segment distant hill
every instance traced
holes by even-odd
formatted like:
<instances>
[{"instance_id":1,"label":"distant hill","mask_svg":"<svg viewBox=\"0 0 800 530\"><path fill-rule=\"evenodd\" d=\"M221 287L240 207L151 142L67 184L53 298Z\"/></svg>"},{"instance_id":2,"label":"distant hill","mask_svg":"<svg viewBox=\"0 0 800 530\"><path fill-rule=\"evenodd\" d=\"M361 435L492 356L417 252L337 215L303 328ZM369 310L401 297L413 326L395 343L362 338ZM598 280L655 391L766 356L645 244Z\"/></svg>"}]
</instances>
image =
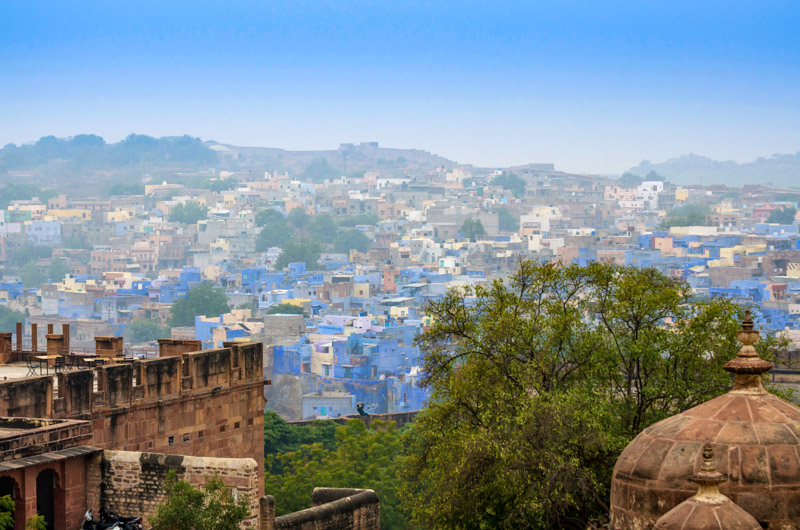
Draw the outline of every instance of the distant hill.
<instances>
[{"instance_id":1,"label":"distant hill","mask_svg":"<svg viewBox=\"0 0 800 530\"><path fill-rule=\"evenodd\" d=\"M370 170L380 170L385 173L401 175L406 172L417 173L430 171L442 167L449 169L458 165L456 162L420 149L404 149L380 147L377 142L363 142L359 144L341 144L337 150L322 150L292 151L278 148L256 147L244 147L214 142L207 142L211 149L216 150L230 164L249 169L256 169L286 171L302 179L319 181L328 178Z\"/></svg>"},{"instance_id":2,"label":"distant hill","mask_svg":"<svg viewBox=\"0 0 800 530\"><path fill-rule=\"evenodd\" d=\"M670 159L661 163L654 163L645 160L628 171L642 177L652 170L663 176L669 181L681 185L701 184L706 185L722 184L730 186L740 186L748 184L765 184L781 187L800 186L800 152L793 154L776 154L769 158L759 158L753 161L740 164L733 161L717 161L700 155L692 154Z\"/></svg>"},{"instance_id":3,"label":"distant hill","mask_svg":"<svg viewBox=\"0 0 800 530\"><path fill-rule=\"evenodd\" d=\"M386 176L418 175L440 168L451 169L459 164L453 161L420 149L402 149L381 147L375 142L365 142L358 144L341 144L338 149L325 150L293 151L277 148L235 146L188 136L155 138L149 136L132 134L117 143L106 143L102 137L91 134L82 134L70 138L42 137L35 143L20 145L9 144L0 149L0 182L12 182L21 177L44 183L77 181L84 183L109 182L132 177L140 179L146 175L159 179L223 169L238 170L289 172L295 178L316 181L348 175L356 175L369 170L379 170Z\"/></svg>"}]
</instances>

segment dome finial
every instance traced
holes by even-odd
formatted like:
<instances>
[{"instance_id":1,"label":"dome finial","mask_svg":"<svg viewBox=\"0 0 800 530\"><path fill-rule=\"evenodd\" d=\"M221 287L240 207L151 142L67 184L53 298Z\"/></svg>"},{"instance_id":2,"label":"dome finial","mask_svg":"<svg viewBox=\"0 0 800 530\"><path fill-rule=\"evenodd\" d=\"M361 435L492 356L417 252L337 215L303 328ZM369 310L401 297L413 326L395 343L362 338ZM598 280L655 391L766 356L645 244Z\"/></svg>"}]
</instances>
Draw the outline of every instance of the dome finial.
<instances>
[{"instance_id":1,"label":"dome finial","mask_svg":"<svg viewBox=\"0 0 800 530\"><path fill-rule=\"evenodd\" d=\"M717 471L713 461L713 447L709 444L705 444L702 454L703 456L703 464L699 472L691 478L692 481L703 486L717 486L726 480L725 476Z\"/></svg>"},{"instance_id":2,"label":"dome finial","mask_svg":"<svg viewBox=\"0 0 800 530\"><path fill-rule=\"evenodd\" d=\"M737 333L737 339L742 345L736 358L727 362L723 367L728 371L735 374L734 390L746 390L759 393L765 392L761 384L760 375L772 369L772 363L761 359L753 345L759 338L759 331L755 329L750 310L746 310L742 323L742 327Z\"/></svg>"}]
</instances>

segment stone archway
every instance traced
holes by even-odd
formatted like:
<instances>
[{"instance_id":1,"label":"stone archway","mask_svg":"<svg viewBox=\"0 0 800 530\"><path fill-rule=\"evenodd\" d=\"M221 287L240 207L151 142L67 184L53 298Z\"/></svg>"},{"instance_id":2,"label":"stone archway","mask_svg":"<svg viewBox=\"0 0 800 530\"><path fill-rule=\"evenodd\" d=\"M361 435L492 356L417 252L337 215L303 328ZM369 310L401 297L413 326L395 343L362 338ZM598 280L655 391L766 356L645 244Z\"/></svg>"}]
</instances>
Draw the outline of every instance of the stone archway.
<instances>
[{"instance_id":1,"label":"stone archway","mask_svg":"<svg viewBox=\"0 0 800 530\"><path fill-rule=\"evenodd\" d=\"M55 530L55 506L56 484L56 474L53 469L47 468L38 473L36 480L36 513L43 516L48 530Z\"/></svg>"},{"instance_id":2,"label":"stone archway","mask_svg":"<svg viewBox=\"0 0 800 530\"><path fill-rule=\"evenodd\" d=\"M7 495L9 495L15 504L14 519L14 528L23 528L24 526L23 506L21 505L24 501L21 496L20 485L14 478L8 475L0 476L0 497Z\"/></svg>"}]
</instances>

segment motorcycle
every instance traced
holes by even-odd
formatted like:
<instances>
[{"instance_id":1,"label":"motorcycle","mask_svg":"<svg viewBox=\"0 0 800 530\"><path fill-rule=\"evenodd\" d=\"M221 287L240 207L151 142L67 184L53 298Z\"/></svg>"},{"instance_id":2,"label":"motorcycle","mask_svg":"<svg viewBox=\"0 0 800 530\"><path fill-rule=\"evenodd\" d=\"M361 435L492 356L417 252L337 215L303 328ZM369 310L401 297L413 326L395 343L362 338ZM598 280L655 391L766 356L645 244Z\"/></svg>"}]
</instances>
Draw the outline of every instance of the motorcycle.
<instances>
[{"instance_id":1,"label":"motorcycle","mask_svg":"<svg viewBox=\"0 0 800 530\"><path fill-rule=\"evenodd\" d=\"M80 530L96 530L117 529L122 530L122 527L119 522L108 523L104 523L99 521L94 520L93 514L91 509L85 513L84 519L81 525Z\"/></svg>"},{"instance_id":2,"label":"motorcycle","mask_svg":"<svg viewBox=\"0 0 800 530\"><path fill-rule=\"evenodd\" d=\"M99 513L101 523L118 523L120 524L119 528L126 530L143 530L142 517L124 517L120 516L106 507L102 507Z\"/></svg>"}]
</instances>

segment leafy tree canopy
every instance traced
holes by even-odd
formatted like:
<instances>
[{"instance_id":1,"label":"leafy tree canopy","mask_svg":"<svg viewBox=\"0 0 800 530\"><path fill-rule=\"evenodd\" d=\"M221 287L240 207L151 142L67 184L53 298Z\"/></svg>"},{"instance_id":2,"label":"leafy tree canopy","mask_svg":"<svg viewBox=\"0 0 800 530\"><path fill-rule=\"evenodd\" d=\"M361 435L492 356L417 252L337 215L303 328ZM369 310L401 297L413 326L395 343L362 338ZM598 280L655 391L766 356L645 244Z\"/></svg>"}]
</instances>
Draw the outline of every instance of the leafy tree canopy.
<instances>
[{"instance_id":1,"label":"leafy tree canopy","mask_svg":"<svg viewBox=\"0 0 800 530\"><path fill-rule=\"evenodd\" d=\"M492 181L492 185L501 186L503 189L511 191L516 198L524 197L526 185L524 180L515 174L510 172L503 172L502 174L495 177Z\"/></svg>"},{"instance_id":2,"label":"leafy tree canopy","mask_svg":"<svg viewBox=\"0 0 800 530\"><path fill-rule=\"evenodd\" d=\"M509 208L505 207L501 207L498 211L499 230L507 232L516 232L519 228L519 219L513 214Z\"/></svg>"},{"instance_id":3,"label":"leafy tree canopy","mask_svg":"<svg viewBox=\"0 0 800 530\"><path fill-rule=\"evenodd\" d=\"M281 212L273 208L267 208L257 212L255 219L257 226L262 227L270 223L285 223L286 219Z\"/></svg>"},{"instance_id":4,"label":"leafy tree canopy","mask_svg":"<svg viewBox=\"0 0 800 530\"><path fill-rule=\"evenodd\" d=\"M24 322L26 316L22 313L13 310L5 306L0 306L0 329L7 330L15 329L16 322Z\"/></svg>"},{"instance_id":5,"label":"leafy tree canopy","mask_svg":"<svg viewBox=\"0 0 800 530\"><path fill-rule=\"evenodd\" d=\"M797 209L787 205L786 207L772 210L767 220L768 223L775 223L787 225L792 224L796 224L795 218L797 214Z\"/></svg>"},{"instance_id":6,"label":"leafy tree canopy","mask_svg":"<svg viewBox=\"0 0 800 530\"><path fill-rule=\"evenodd\" d=\"M141 183L131 182L117 182L109 189L109 196L111 196L144 195L144 187Z\"/></svg>"},{"instance_id":7,"label":"leafy tree canopy","mask_svg":"<svg viewBox=\"0 0 800 530\"><path fill-rule=\"evenodd\" d=\"M311 238L322 243L328 243L334 240L338 231L337 225L333 216L327 213L321 213L323 214L316 215L310 223L308 229L309 234Z\"/></svg>"},{"instance_id":8,"label":"leafy tree canopy","mask_svg":"<svg viewBox=\"0 0 800 530\"><path fill-rule=\"evenodd\" d=\"M413 424L403 468L402 495L412 510L413 522L419 526L477 528L586 528L592 519L606 515L612 467L624 446L646 426L728 391L731 379L721 366L737 354L740 307L723 300L691 302L689 287L648 268L643 270L602 264L564 267L525 262L508 281L450 291L444 298L426 307L435 324L419 337L419 347L426 352L423 371L432 395L425 410ZM775 340L765 339L758 343L761 350L774 351Z\"/></svg>"},{"instance_id":9,"label":"leafy tree canopy","mask_svg":"<svg viewBox=\"0 0 800 530\"><path fill-rule=\"evenodd\" d=\"M301 230L306 228L311 220L310 217L303 207L296 207L288 214L287 220L293 227Z\"/></svg>"},{"instance_id":10,"label":"leafy tree canopy","mask_svg":"<svg viewBox=\"0 0 800 530\"><path fill-rule=\"evenodd\" d=\"M646 174L644 178L644 181L662 181L662 182L666 180L665 177L653 170L652 170Z\"/></svg>"},{"instance_id":11,"label":"leafy tree canopy","mask_svg":"<svg viewBox=\"0 0 800 530\"><path fill-rule=\"evenodd\" d=\"M218 316L230 311L225 293L222 289L214 288L212 284L205 283L191 289L188 294L187 298L183 298L176 301L171 308L170 323L170 327L194 326L196 316Z\"/></svg>"},{"instance_id":12,"label":"leafy tree canopy","mask_svg":"<svg viewBox=\"0 0 800 530\"><path fill-rule=\"evenodd\" d=\"M375 421L369 430L361 420L353 419L344 426L335 426L335 448L327 448L321 443L313 443L285 453L268 454L265 460L268 469L274 470L266 475L265 491L276 498L276 511L278 515L294 512L308 507L313 489L317 485L323 484L330 487L366 488L375 490L381 501L381 529L407 528L405 509L397 496L398 489L398 472L401 465L402 435L393 422L387 423Z\"/></svg>"},{"instance_id":13,"label":"leafy tree canopy","mask_svg":"<svg viewBox=\"0 0 800 530\"><path fill-rule=\"evenodd\" d=\"M256 215L261 215L262 228L256 240L256 251L263 252L267 250L271 247L284 247L292 238L292 231L286 219L277 210L267 209ZM257 223L260 221L257 216Z\"/></svg>"},{"instance_id":14,"label":"leafy tree canopy","mask_svg":"<svg viewBox=\"0 0 800 530\"><path fill-rule=\"evenodd\" d=\"M337 178L340 174L340 172L332 167L324 157L319 157L311 161L301 175L302 180L309 180L315 182L321 182L327 179L332 179Z\"/></svg>"},{"instance_id":15,"label":"leafy tree canopy","mask_svg":"<svg viewBox=\"0 0 800 530\"><path fill-rule=\"evenodd\" d=\"M644 180L639 176L629 172L625 172L619 177L618 181L621 186L626 187L635 187L640 185Z\"/></svg>"},{"instance_id":16,"label":"leafy tree canopy","mask_svg":"<svg viewBox=\"0 0 800 530\"><path fill-rule=\"evenodd\" d=\"M25 288L38 288L46 281L46 277L35 262L32 261L27 263L20 269L19 274L21 280Z\"/></svg>"},{"instance_id":17,"label":"leafy tree canopy","mask_svg":"<svg viewBox=\"0 0 800 530\"><path fill-rule=\"evenodd\" d=\"M271 307L267 310L266 314L292 314L303 315L304 313L303 308L299 306L292 304L282 303Z\"/></svg>"},{"instance_id":18,"label":"leafy tree canopy","mask_svg":"<svg viewBox=\"0 0 800 530\"><path fill-rule=\"evenodd\" d=\"M673 208L661 224L662 228L692 226L712 226L712 221L710 215L710 211L708 207L704 205L687 205L677 208Z\"/></svg>"},{"instance_id":19,"label":"leafy tree canopy","mask_svg":"<svg viewBox=\"0 0 800 530\"><path fill-rule=\"evenodd\" d=\"M36 261L42 258L50 258L52 255L52 248L47 246L43 246L25 245L9 253L9 262L13 265L20 266L32 261Z\"/></svg>"},{"instance_id":20,"label":"leafy tree canopy","mask_svg":"<svg viewBox=\"0 0 800 530\"><path fill-rule=\"evenodd\" d=\"M150 520L153 530L238 530L241 524L249 514L248 498L241 494L235 501L229 488L216 476L210 478L201 490L196 488L186 481L178 480L175 470L169 470L165 487L167 500L157 507L155 517Z\"/></svg>"},{"instance_id":21,"label":"leafy tree canopy","mask_svg":"<svg viewBox=\"0 0 800 530\"><path fill-rule=\"evenodd\" d=\"M93 168L98 169L145 163L153 163L162 165L175 164L207 164L216 160L216 154L199 139L188 136L155 138L149 136L132 134L121 141L113 144L108 144L99 136L88 134L82 134L71 138L42 137L35 144L18 146L11 144L6 145L0 152L0 167L7 170L32 169L45 165L52 159L66 159L72 169Z\"/></svg>"},{"instance_id":22,"label":"leafy tree canopy","mask_svg":"<svg viewBox=\"0 0 800 530\"><path fill-rule=\"evenodd\" d=\"M264 414L265 456L269 454L277 455L299 450L303 445L320 444L326 451L332 451L336 449L335 435L337 424L330 420L316 420L309 425L301 426L289 424L276 412L272 410L266 410ZM273 468L275 472L280 472L280 468Z\"/></svg>"},{"instance_id":23,"label":"leafy tree canopy","mask_svg":"<svg viewBox=\"0 0 800 530\"><path fill-rule=\"evenodd\" d=\"M0 498L0 530L11 530L14 526L13 514L15 509L15 504L10 495L5 495Z\"/></svg>"},{"instance_id":24,"label":"leafy tree canopy","mask_svg":"<svg viewBox=\"0 0 800 530\"><path fill-rule=\"evenodd\" d=\"M334 237L334 251L341 253L347 253L351 250L356 250L360 252L366 252L370 248L371 241L365 234L358 230L353 229L340 232Z\"/></svg>"},{"instance_id":25,"label":"leafy tree canopy","mask_svg":"<svg viewBox=\"0 0 800 530\"><path fill-rule=\"evenodd\" d=\"M170 328L159 325L157 322L147 319L141 318L133 319L133 320L125 331L125 336L134 344L153 341L170 336Z\"/></svg>"},{"instance_id":26,"label":"leafy tree canopy","mask_svg":"<svg viewBox=\"0 0 800 530\"><path fill-rule=\"evenodd\" d=\"M36 185L28 183L10 183L0 187L0 208L5 209L14 201L23 200L30 200L37 197L40 201L46 201L53 196L58 195L56 191L51 189L45 190L40 189Z\"/></svg>"},{"instance_id":27,"label":"leafy tree canopy","mask_svg":"<svg viewBox=\"0 0 800 530\"><path fill-rule=\"evenodd\" d=\"M275 265L276 269L282 269L288 266L289 263L300 262L305 262L308 270L314 270L319 268L318 260L321 254L321 248L319 243L315 241L307 239L303 239L298 241L290 241L283 246L283 250L277 260Z\"/></svg>"},{"instance_id":28,"label":"leafy tree canopy","mask_svg":"<svg viewBox=\"0 0 800 530\"><path fill-rule=\"evenodd\" d=\"M187 202L179 203L170 209L169 218L170 222L176 222L184 224L195 224L197 221L207 219L208 207L195 201L185 201Z\"/></svg>"},{"instance_id":29,"label":"leafy tree canopy","mask_svg":"<svg viewBox=\"0 0 800 530\"><path fill-rule=\"evenodd\" d=\"M460 233L465 237L469 239L473 242L476 241L476 237L482 236L486 234L484 227L480 220L474 220L470 218L470 219L465 220L460 229Z\"/></svg>"},{"instance_id":30,"label":"leafy tree canopy","mask_svg":"<svg viewBox=\"0 0 800 530\"><path fill-rule=\"evenodd\" d=\"M50 282L54 283L62 281L66 275L72 273L71 269L63 259L59 257L54 257L51 261L48 270L47 276Z\"/></svg>"}]
</instances>

